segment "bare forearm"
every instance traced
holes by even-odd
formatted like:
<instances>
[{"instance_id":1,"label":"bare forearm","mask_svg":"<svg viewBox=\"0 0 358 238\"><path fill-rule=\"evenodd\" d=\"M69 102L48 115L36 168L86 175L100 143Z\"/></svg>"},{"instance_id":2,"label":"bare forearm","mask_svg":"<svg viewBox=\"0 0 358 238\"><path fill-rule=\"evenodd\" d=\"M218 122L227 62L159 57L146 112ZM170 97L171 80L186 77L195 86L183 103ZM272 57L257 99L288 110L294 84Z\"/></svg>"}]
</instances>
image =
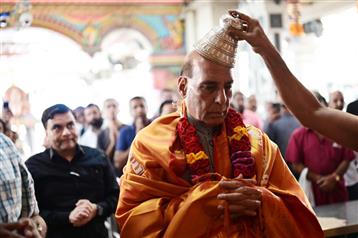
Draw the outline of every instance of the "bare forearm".
<instances>
[{"instance_id":1,"label":"bare forearm","mask_svg":"<svg viewBox=\"0 0 358 238\"><path fill-rule=\"evenodd\" d=\"M308 120L316 111L320 110L321 106L320 104L312 94L312 93L303 86L296 78L291 72L282 58L273 46L261 52L260 53L264 60L268 68L280 94L284 102L301 122L308 127L311 123L312 125L312 120Z\"/></svg>"},{"instance_id":2,"label":"bare forearm","mask_svg":"<svg viewBox=\"0 0 358 238\"><path fill-rule=\"evenodd\" d=\"M293 162L292 167L295 173L300 174L301 174L302 170L304 169L304 165L301 163L294 163Z\"/></svg>"},{"instance_id":3,"label":"bare forearm","mask_svg":"<svg viewBox=\"0 0 358 238\"><path fill-rule=\"evenodd\" d=\"M121 170L122 170L126 163L128 158L129 153L129 149L125 150L127 151L116 151L115 154L115 167Z\"/></svg>"},{"instance_id":4,"label":"bare forearm","mask_svg":"<svg viewBox=\"0 0 358 238\"><path fill-rule=\"evenodd\" d=\"M292 112L304 126L311 128L341 144L356 150L358 149L358 140L356 139L358 134L358 117L333 109L322 106L308 89L303 86L291 72L277 51L271 46L260 52L268 68L284 102Z\"/></svg>"},{"instance_id":5,"label":"bare forearm","mask_svg":"<svg viewBox=\"0 0 358 238\"><path fill-rule=\"evenodd\" d=\"M113 150L115 146L115 143L111 141L106 149L105 154L108 156L106 157L110 157Z\"/></svg>"},{"instance_id":6,"label":"bare forearm","mask_svg":"<svg viewBox=\"0 0 358 238\"><path fill-rule=\"evenodd\" d=\"M322 176L318 174L313 172L310 170L308 170L306 178L310 181L316 183L317 183Z\"/></svg>"},{"instance_id":7,"label":"bare forearm","mask_svg":"<svg viewBox=\"0 0 358 238\"><path fill-rule=\"evenodd\" d=\"M342 177L346 172L349 166L350 162L351 161L345 160L343 160L339 165L336 170L335 173L340 176Z\"/></svg>"}]
</instances>

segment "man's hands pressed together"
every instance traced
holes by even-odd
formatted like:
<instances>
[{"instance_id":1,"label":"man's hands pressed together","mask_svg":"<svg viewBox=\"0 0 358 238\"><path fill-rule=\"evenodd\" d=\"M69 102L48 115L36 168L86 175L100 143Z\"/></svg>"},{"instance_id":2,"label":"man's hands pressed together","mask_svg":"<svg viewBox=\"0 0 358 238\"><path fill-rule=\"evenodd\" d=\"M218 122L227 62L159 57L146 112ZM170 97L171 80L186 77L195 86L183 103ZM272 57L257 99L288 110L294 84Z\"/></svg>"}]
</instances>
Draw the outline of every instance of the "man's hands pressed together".
<instances>
[{"instance_id":1,"label":"man's hands pressed together","mask_svg":"<svg viewBox=\"0 0 358 238\"><path fill-rule=\"evenodd\" d=\"M253 179L242 179L241 175L237 178L241 180L234 180L222 181L218 184L225 192L218 194L217 198L225 201L228 205L228 210L232 218L240 216L257 216L257 211L261 204L261 191L256 188L248 185L250 184L255 185L256 181ZM219 205L218 209L224 212L225 208L223 205Z\"/></svg>"},{"instance_id":2,"label":"man's hands pressed together","mask_svg":"<svg viewBox=\"0 0 358 238\"><path fill-rule=\"evenodd\" d=\"M31 218L21 218L18 222L10 223L6 223L0 224L0 237L3 238L40 238L42 237L39 232L34 221L33 222Z\"/></svg>"},{"instance_id":3,"label":"man's hands pressed together","mask_svg":"<svg viewBox=\"0 0 358 238\"><path fill-rule=\"evenodd\" d=\"M72 226L79 227L85 225L95 217L97 213L97 205L93 203L86 199L80 199L76 204L76 208L72 210L72 211L69 216L69 221L74 225Z\"/></svg>"}]
</instances>

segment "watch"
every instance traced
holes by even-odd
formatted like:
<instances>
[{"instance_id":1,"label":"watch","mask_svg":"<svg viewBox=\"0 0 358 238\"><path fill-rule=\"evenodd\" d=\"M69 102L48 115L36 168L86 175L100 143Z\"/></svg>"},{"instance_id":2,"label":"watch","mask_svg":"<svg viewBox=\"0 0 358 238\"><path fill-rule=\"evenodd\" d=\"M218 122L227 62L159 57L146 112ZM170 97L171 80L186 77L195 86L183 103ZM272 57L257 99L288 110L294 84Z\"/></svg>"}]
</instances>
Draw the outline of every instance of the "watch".
<instances>
[{"instance_id":1,"label":"watch","mask_svg":"<svg viewBox=\"0 0 358 238\"><path fill-rule=\"evenodd\" d=\"M95 215L100 216L104 215L103 214L103 207L101 205L97 204L96 203L97 209L97 214Z\"/></svg>"},{"instance_id":2,"label":"watch","mask_svg":"<svg viewBox=\"0 0 358 238\"><path fill-rule=\"evenodd\" d=\"M340 175L339 175L335 173L334 176L335 174L335 181L338 182L340 181Z\"/></svg>"}]
</instances>

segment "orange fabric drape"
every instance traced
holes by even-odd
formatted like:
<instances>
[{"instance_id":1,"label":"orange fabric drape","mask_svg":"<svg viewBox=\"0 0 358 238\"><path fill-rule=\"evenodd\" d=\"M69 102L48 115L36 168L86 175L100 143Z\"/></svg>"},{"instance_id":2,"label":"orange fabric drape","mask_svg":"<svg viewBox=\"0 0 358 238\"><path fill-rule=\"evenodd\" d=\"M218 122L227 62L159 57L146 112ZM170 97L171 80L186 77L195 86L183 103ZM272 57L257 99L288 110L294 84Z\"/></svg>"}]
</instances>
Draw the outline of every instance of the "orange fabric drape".
<instances>
[{"instance_id":1,"label":"orange fabric drape","mask_svg":"<svg viewBox=\"0 0 358 238\"><path fill-rule=\"evenodd\" d=\"M323 233L317 220L303 192L290 172L278 151L277 146L271 143L268 138L255 128L248 127L252 149L252 153L256 162L256 178L258 182L256 187L262 191L262 204L257 217L243 217L235 221L230 220L228 213L222 218L216 207L224 202L217 199L217 195L222 192L217 181L202 182L192 186L185 178L185 163L184 154L180 149L175 130L180 116L176 113L158 119L141 131L134 140L124 174L121 179L121 190L116 215L116 219L121 229L121 237L127 238L142 237L323 237ZM223 175L222 179L229 179L231 167L226 136L224 132L215 139L215 167L217 172Z\"/></svg>"}]
</instances>

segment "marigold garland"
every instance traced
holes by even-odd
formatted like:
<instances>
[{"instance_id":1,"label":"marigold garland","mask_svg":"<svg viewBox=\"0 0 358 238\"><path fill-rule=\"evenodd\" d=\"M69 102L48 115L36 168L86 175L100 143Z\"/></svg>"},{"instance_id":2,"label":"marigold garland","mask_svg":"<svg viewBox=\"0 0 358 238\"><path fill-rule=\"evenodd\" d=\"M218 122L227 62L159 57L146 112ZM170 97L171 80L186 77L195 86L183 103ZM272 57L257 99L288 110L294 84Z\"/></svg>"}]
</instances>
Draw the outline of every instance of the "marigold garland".
<instances>
[{"instance_id":1,"label":"marigold garland","mask_svg":"<svg viewBox=\"0 0 358 238\"><path fill-rule=\"evenodd\" d=\"M247 130L239 114L232 109L229 109L225 122L227 132L227 136L230 147L231 160L233 172L233 176L236 177L242 174L246 178L252 178L255 174L255 163L250 151L251 147ZM196 132L195 127L191 124L189 122L185 114L180 120L177 126L177 131L183 147L186 159L191 175L192 182L197 181L199 177L204 176L205 178L205 174L210 173L210 163L208 155L205 152L202 144Z\"/></svg>"}]
</instances>

